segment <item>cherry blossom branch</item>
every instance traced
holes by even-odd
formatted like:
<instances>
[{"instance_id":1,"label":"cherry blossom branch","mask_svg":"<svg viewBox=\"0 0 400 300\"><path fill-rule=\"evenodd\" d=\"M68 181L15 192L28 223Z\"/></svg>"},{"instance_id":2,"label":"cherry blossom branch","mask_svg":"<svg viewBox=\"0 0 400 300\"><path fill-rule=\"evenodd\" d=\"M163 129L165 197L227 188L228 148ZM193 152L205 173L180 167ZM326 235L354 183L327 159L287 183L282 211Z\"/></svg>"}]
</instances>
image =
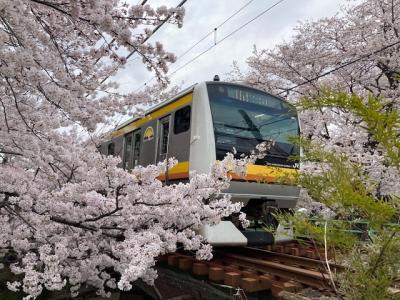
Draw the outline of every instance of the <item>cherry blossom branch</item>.
<instances>
[{"instance_id":1,"label":"cherry blossom branch","mask_svg":"<svg viewBox=\"0 0 400 300\"><path fill-rule=\"evenodd\" d=\"M59 217L55 216L51 216L50 219L52 221L61 224L71 226L73 227L82 229L93 232L97 232L102 229L100 228L93 227L91 226L85 225L80 222L73 221L69 220ZM124 237L122 236L124 235L116 235L103 232L102 233L103 235L119 240Z\"/></svg>"},{"instance_id":2,"label":"cherry blossom branch","mask_svg":"<svg viewBox=\"0 0 400 300\"><path fill-rule=\"evenodd\" d=\"M12 151L8 151L6 150L0 149L0 153L3 154L15 155L19 156L23 156L23 154L21 153L16 152Z\"/></svg>"},{"instance_id":3,"label":"cherry blossom branch","mask_svg":"<svg viewBox=\"0 0 400 300\"><path fill-rule=\"evenodd\" d=\"M60 8L52 3L46 2L48 1L34 0L29 0L32 2L43 5L55 10L72 18L72 15L66 11ZM89 23L91 21L88 19L84 19L86 18L79 17L79 20L81 20Z\"/></svg>"},{"instance_id":4,"label":"cherry blossom branch","mask_svg":"<svg viewBox=\"0 0 400 300\"><path fill-rule=\"evenodd\" d=\"M35 231L37 231L37 229L29 222L17 211L10 206L12 205L7 205L6 204L5 209L10 211L14 214L20 219L28 226Z\"/></svg>"},{"instance_id":5,"label":"cherry blossom branch","mask_svg":"<svg viewBox=\"0 0 400 300\"><path fill-rule=\"evenodd\" d=\"M9 78L5 76L6 77L4 77L12 93L14 101L15 106L18 113L26 126L38 139L43 140L39 136L34 130L33 126L31 127L27 122L25 118L20 110L18 103L17 97L15 92L10 82L9 83Z\"/></svg>"},{"instance_id":6,"label":"cherry blossom branch","mask_svg":"<svg viewBox=\"0 0 400 300\"><path fill-rule=\"evenodd\" d=\"M4 118L8 133L9 131L10 133L10 128L8 122L7 114L6 109L4 105L4 103L0 97L0 101L3 109Z\"/></svg>"},{"instance_id":7,"label":"cherry blossom branch","mask_svg":"<svg viewBox=\"0 0 400 300\"><path fill-rule=\"evenodd\" d=\"M42 27L44 30L48 35L51 41L59 54L59 56L61 60L68 75L72 78L71 73L65 60L63 56L63 54L51 30L47 24L37 15L33 9L31 9L31 11L35 16L38 21L38 22Z\"/></svg>"},{"instance_id":8,"label":"cherry blossom branch","mask_svg":"<svg viewBox=\"0 0 400 300\"><path fill-rule=\"evenodd\" d=\"M107 213L105 213L93 218L89 218L85 219L85 222L94 222L102 219L115 214L117 212L123 209L119 205L119 200L120 192L124 187L124 185L123 185L116 187L115 205L115 209ZM110 185L110 182L109 183Z\"/></svg>"}]
</instances>

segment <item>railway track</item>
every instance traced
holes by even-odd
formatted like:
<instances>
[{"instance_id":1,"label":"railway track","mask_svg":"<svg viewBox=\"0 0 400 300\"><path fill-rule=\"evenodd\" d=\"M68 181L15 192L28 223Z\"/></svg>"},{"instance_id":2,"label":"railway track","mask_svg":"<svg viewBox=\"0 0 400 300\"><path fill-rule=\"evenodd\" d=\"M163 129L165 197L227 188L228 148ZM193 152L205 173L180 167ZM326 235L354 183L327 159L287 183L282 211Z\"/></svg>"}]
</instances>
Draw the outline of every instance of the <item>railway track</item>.
<instances>
[{"instance_id":1,"label":"railway track","mask_svg":"<svg viewBox=\"0 0 400 300\"><path fill-rule=\"evenodd\" d=\"M299 254L295 254L270 250L269 249L254 247L244 247L239 249L232 248L228 250L231 253L235 253L247 256L254 258L266 260L283 264L321 272L326 272L327 267L326 265L326 261L319 258L310 258L306 256L300 256ZM332 272L339 272L344 270L344 267L334 263L330 263L330 268ZM309 256L315 257L315 254ZM300 251L292 251L298 253Z\"/></svg>"},{"instance_id":2,"label":"railway track","mask_svg":"<svg viewBox=\"0 0 400 300\"><path fill-rule=\"evenodd\" d=\"M247 247L247 248L224 251L218 251L215 255L215 261L222 262L224 266L234 265L238 266L239 270L244 269L248 269L256 272L259 274L268 274L278 281L294 281L303 285L321 289L331 289L330 283L330 279L323 261L314 259L281 253L255 248L251 248Z\"/></svg>"},{"instance_id":3,"label":"railway track","mask_svg":"<svg viewBox=\"0 0 400 300\"><path fill-rule=\"evenodd\" d=\"M328 274L325 260L318 259L286 253L283 251L273 251L289 248L296 254L301 253L301 251L294 251L296 247L300 249L300 245L291 244L276 248L273 247L268 249L262 248L247 247L239 248L222 248L214 251L214 258L210 261L197 261L192 256L185 253L177 253L169 256L164 260L169 266L177 268L185 272L189 272L213 283L221 284L226 286L239 287L246 291L251 293L270 289L274 295L283 290L292 291L297 291L305 287L311 287L328 291L332 290L331 284L331 280ZM336 273L341 271L344 267L334 264L330 264L331 273Z\"/></svg>"}]
</instances>

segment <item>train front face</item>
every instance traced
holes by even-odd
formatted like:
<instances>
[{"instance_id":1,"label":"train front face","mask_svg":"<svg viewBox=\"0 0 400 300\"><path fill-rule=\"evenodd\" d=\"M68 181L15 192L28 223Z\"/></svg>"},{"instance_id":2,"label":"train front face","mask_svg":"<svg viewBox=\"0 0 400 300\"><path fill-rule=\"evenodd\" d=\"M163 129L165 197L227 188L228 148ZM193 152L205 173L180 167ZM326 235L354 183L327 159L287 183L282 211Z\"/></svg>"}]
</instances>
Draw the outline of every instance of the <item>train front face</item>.
<instances>
[{"instance_id":1,"label":"train front face","mask_svg":"<svg viewBox=\"0 0 400 300\"><path fill-rule=\"evenodd\" d=\"M250 216L257 218L264 218L272 208L284 210L294 208L298 200L300 189L294 183L294 178L299 167L299 161L292 158L299 155L299 148L290 141L299 135L300 130L296 109L290 104L279 98L259 90L240 85L215 82L207 82L207 89L214 131L215 145L215 155L217 160L222 160L228 152L236 152L235 157L239 158L244 155L249 155L259 143L267 142L269 147L263 158L257 159L253 165L248 166L246 176L239 176L234 174L230 187L226 192L232 195L232 201L242 201L245 206L243 210Z\"/></svg>"}]
</instances>

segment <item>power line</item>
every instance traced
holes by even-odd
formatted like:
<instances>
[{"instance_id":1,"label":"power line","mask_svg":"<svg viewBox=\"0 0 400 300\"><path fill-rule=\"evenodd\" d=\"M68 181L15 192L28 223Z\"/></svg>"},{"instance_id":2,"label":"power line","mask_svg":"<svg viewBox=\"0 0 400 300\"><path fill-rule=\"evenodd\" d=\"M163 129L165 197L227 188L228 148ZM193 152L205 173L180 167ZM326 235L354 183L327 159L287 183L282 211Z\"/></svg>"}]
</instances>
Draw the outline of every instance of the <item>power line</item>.
<instances>
[{"instance_id":1,"label":"power line","mask_svg":"<svg viewBox=\"0 0 400 300\"><path fill-rule=\"evenodd\" d=\"M331 70L325 72L294 86L278 93L275 95L280 95L284 93L287 93L299 87L307 84L326 76L335 72L339 70L355 63L359 61L381 52L387 49L397 45L400 44L400 40L398 41L393 43L385 46L379 49L369 53L361 56L355 59L341 65Z\"/></svg>"},{"instance_id":2,"label":"power line","mask_svg":"<svg viewBox=\"0 0 400 300\"><path fill-rule=\"evenodd\" d=\"M216 46L236 33L260 17L271 10L276 6L285 1L286 0L279 0L272 5L270 6L259 14L254 17L234 30L230 33L225 36L219 41L212 45L208 48L190 60L180 67L173 71L170 75L170 77L171 77L179 71L196 60Z\"/></svg>"},{"instance_id":3,"label":"power line","mask_svg":"<svg viewBox=\"0 0 400 300\"><path fill-rule=\"evenodd\" d=\"M170 75L170 78L179 71L209 51L217 45L230 37L242 29L246 26L260 17L272 9L276 6L285 1L286 0L281 0L276 2L260 13L225 36L219 41L217 41L212 45L208 48L190 60L180 67L173 71ZM182 55L177 58L180 59L201 42L213 33L214 33L216 29L222 26L240 12L252 2L255 0L249 1L243 6L233 14L225 20L213 30L208 33L197 42L186 50ZM135 93L152 80L157 76L154 76L137 88L135 91Z\"/></svg>"},{"instance_id":4,"label":"power line","mask_svg":"<svg viewBox=\"0 0 400 300\"><path fill-rule=\"evenodd\" d=\"M194 48L208 37L214 33L217 29L221 27L230 20L243 10L245 8L253 2L255 0L251 0L241 7L235 12L221 23L212 30L210 31L197 42L190 47L181 54L178 58L179 59L181 59Z\"/></svg>"},{"instance_id":5,"label":"power line","mask_svg":"<svg viewBox=\"0 0 400 300\"><path fill-rule=\"evenodd\" d=\"M253 2L255 0L250 0L231 15L221 23L212 30L210 31L199 40L187 49L180 55L178 56L177 61L181 59L194 48L208 37L214 33L217 29L221 27L239 13L245 8ZM136 92L146 85L154 79L157 77L155 75L148 80L137 88L135 91ZM125 82L127 83L122 83L125 84L130 82Z\"/></svg>"}]
</instances>

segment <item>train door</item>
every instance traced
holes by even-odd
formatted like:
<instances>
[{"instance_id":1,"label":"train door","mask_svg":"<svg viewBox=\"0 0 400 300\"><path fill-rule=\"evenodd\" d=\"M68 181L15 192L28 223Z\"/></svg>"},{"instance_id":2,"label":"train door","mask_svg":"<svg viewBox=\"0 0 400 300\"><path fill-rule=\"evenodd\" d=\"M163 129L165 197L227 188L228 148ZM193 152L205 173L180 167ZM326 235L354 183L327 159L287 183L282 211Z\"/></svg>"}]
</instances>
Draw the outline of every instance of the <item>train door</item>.
<instances>
[{"instance_id":1,"label":"train door","mask_svg":"<svg viewBox=\"0 0 400 300\"><path fill-rule=\"evenodd\" d=\"M157 157L157 161L161 161L165 160L168 156L168 148L170 132L170 115L169 115L159 120L158 125L158 146Z\"/></svg>"},{"instance_id":2,"label":"train door","mask_svg":"<svg viewBox=\"0 0 400 300\"><path fill-rule=\"evenodd\" d=\"M130 170L139 165L140 154L141 138L141 130L139 129L135 131L130 133L128 133L125 137L125 142L124 163L124 169Z\"/></svg>"},{"instance_id":3,"label":"train door","mask_svg":"<svg viewBox=\"0 0 400 300\"><path fill-rule=\"evenodd\" d=\"M190 135L191 113L191 106L187 105L175 111L171 116L171 131L169 140L168 153L168 157L173 157L177 159L179 163L187 162L189 161L190 141Z\"/></svg>"}]
</instances>

